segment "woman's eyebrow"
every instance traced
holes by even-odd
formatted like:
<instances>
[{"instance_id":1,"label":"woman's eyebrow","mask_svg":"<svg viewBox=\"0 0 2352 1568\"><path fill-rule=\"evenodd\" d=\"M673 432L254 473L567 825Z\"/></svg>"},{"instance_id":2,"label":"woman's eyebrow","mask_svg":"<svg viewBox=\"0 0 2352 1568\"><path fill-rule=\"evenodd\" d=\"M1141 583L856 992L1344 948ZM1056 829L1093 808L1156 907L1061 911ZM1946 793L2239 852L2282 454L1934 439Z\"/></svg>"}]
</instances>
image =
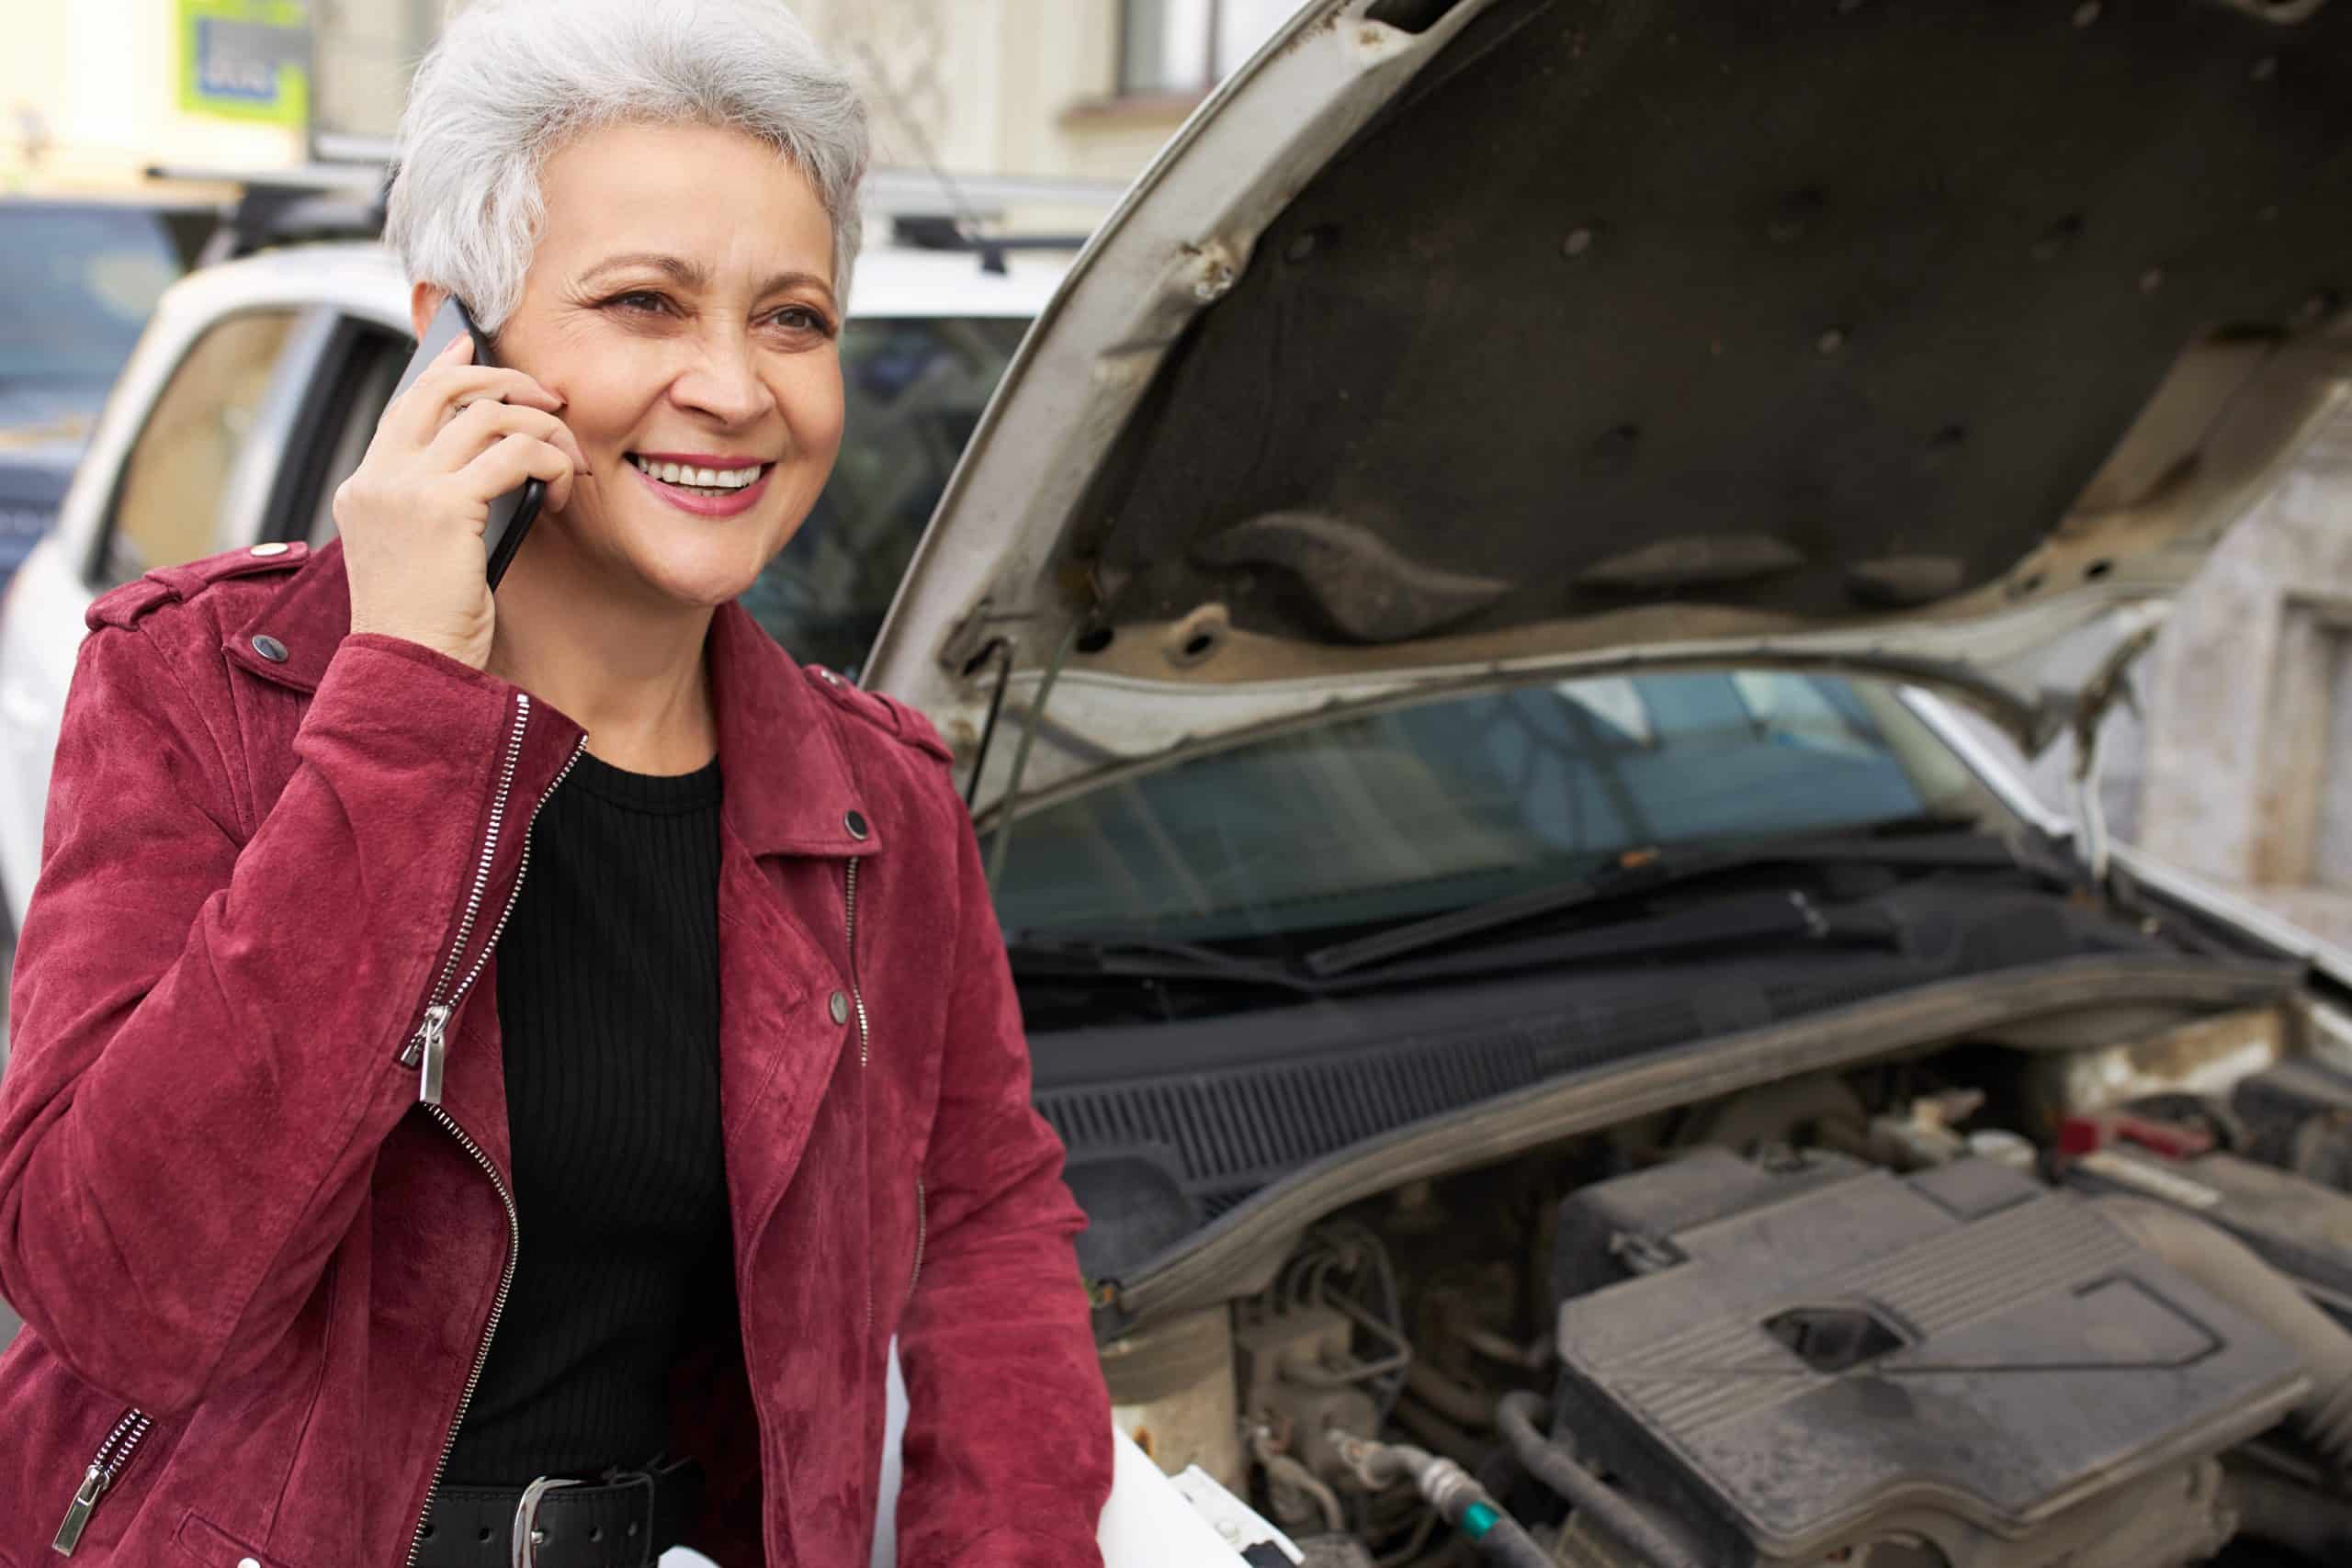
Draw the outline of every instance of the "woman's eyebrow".
<instances>
[{"instance_id":1,"label":"woman's eyebrow","mask_svg":"<svg viewBox=\"0 0 2352 1568\"><path fill-rule=\"evenodd\" d=\"M607 273L636 267L648 267L662 272L682 287L697 289L708 282L707 271L698 264L683 258L658 253L629 253L608 257L589 269L581 278L585 283Z\"/></svg>"},{"instance_id":2,"label":"woman's eyebrow","mask_svg":"<svg viewBox=\"0 0 2352 1568\"><path fill-rule=\"evenodd\" d=\"M607 257L582 276L582 283L592 282L605 273L635 267L649 267L662 273L684 288L701 289L709 284L708 270L692 260L658 253L631 253ZM828 281L819 275L798 270L780 273L768 278L757 292L763 296L790 288L812 287L823 292L830 304L833 295Z\"/></svg>"},{"instance_id":3,"label":"woman's eyebrow","mask_svg":"<svg viewBox=\"0 0 2352 1568\"><path fill-rule=\"evenodd\" d=\"M812 288L823 293L829 305L833 302L832 290L826 279L817 275L804 271L788 271L771 276L757 292L762 297L785 289L796 288Z\"/></svg>"}]
</instances>

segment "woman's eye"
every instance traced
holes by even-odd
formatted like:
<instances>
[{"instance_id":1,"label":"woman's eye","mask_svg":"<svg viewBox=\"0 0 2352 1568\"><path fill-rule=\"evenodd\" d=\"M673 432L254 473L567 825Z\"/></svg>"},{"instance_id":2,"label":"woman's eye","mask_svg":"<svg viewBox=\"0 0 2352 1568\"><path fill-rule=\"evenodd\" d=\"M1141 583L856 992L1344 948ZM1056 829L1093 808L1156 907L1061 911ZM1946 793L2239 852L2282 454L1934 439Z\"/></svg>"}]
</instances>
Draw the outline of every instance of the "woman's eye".
<instances>
[{"instance_id":1,"label":"woman's eye","mask_svg":"<svg viewBox=\"0 0 2352 1568\"><path fill-rule=\"evenodd\" d=\"M664 297L656 292L638 290L626 292L612 299L608 303L633 313L653 313L663 310L667 303Z\"/></svg>"},{"instance_id":2,"label":"woman's eye","mask_svg":"<svg viewBox=\"0 0 2352 1568\"><path fill-rule=\"evenodd\" d=\"M783 309L774 314L770 319L794 332L811 333L830 336L832 329L830 320L818 310L808 307L796 306Z\"/></svg>"}]
</instances>

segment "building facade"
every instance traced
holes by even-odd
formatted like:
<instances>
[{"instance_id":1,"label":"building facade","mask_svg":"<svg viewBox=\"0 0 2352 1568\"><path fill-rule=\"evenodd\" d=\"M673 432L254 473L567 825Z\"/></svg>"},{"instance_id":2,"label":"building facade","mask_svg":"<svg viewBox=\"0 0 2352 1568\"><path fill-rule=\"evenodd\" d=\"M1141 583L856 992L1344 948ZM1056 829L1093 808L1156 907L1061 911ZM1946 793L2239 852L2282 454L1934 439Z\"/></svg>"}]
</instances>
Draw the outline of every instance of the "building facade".
<instances>
[{"instance_id":1,"label":"building facade","mask_svg":"<svg viewBox=\"0 0 2352 1568\"><path fill-rule=\"evenodd\" d=\"M72 5L18 7L0 71L0 190L137 184L147 166L274 167L303 161L319 136L379 139L392 132L414 63L463 0L74 0ZM1217 79L1239 64L1291 14L1295 0L794 0L805 22L868 89L878 164L955 175L1124 182L1136 175ZM301 49L302 118L295 124L262 123L232 102L191 109L183 88L196 36L225 37L249 15L292 26Z\"/></svg>"}]
</instances>

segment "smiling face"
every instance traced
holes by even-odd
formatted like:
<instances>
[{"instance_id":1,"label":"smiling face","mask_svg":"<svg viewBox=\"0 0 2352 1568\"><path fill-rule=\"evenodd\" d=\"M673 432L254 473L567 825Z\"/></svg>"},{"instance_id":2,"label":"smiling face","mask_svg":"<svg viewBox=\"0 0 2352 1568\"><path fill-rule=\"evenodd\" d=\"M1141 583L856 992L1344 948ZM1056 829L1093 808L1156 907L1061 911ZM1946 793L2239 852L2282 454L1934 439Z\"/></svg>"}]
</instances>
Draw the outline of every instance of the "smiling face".
<instances>
[{"instance_id":1,"label":"smiling face","mask_svg":"<svg viewBox=\"0 0 2352 1568\"><path fill-rule=\"evenodd\" d=\"M560 415L581 444L594 475L579 481L564 512L546 513L533 533L551 532L586 565L678 604L716 605L742 592L789 539L816 501L839 451L843 417L831 222L810 183L770 147L740 131L702 126L621 125L587 132L548 158L541 173L546 218L517 309L496 336L499 361L531 375L567 401ZM534 538L517 566L551 544Z\"/></svg>"}]
</instances>

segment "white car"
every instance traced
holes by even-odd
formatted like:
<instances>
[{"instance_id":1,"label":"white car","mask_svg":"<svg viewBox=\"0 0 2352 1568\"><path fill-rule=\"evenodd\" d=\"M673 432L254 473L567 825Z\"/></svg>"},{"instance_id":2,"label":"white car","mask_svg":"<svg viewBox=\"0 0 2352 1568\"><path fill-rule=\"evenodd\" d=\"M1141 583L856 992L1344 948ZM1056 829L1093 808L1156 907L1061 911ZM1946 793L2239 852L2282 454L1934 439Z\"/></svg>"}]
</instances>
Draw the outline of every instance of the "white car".
<instances>
[{"instance_id":1,"label":"white car","mask_svg":"<svg viewBox=\"0 0 2352 1568\"><path fill-rule=\"evenodd\" d=\"M1990 1568L2352 1560L2352 1095L2344 956L2217 901L2036 807L1948 705L1964 701L2029 749L2096 723L2166 602L2352 383L2352 6L1607 6L1586 0L1327 0L1305 9L1187 126L1081 256L989 407L883 630L865 679L926 711L962 752L1023 998L1039 1108L1067 1142L1102 1354L1123 1426L1261 1495L1277 1525L1383 1561ZM1539 1540L1487 1529L1498 1503Z\"/></svg>"},{"instance_id":2,"label":"white car","mask_svg":"<svg viewBox=\"0 0 2352 1568\"><path fill-rule=\"evenodd\" d=\"M322 542L332 536L331 495L357 462L411 348L406 284L394 257L373 243L295 245L195 272L166 292L112 393L50 534L33 549L10 583L0 634L0 882L11 931L23 911L39 868L42 814L60 714L91 600L143 571L277 539ZM808 523L745 601L763 623L804 658L856 672L922 527L999 377L1069 259L1047 251L1018 252L997 272L970 254L877 245L865 253L842 348L849 424L838 467Z\"/></svg>"}]
</instances>

